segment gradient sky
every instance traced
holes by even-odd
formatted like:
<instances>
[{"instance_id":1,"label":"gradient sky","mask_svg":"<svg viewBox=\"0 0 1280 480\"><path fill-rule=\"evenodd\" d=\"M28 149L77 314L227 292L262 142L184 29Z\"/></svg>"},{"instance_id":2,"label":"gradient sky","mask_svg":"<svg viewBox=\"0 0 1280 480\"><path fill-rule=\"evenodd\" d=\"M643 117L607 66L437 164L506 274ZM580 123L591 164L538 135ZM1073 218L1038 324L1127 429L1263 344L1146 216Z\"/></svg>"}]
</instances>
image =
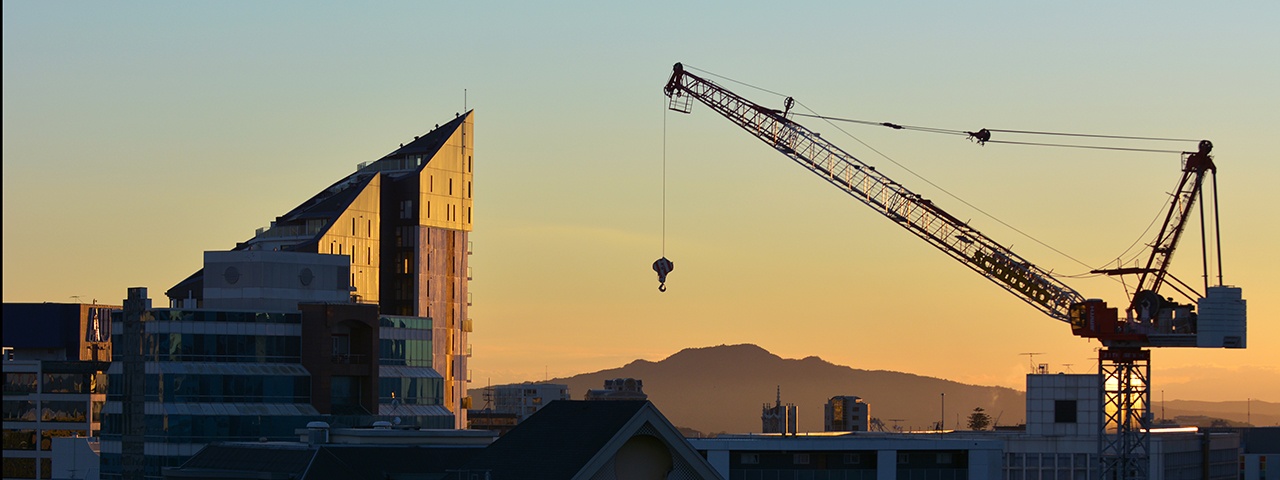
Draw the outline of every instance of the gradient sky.
<instances>
[{"instance_id":1,"label":"gradient sky","mask_svg":"<svg viewBox=\"0 0 1280 480\"><path fill-rule=\"evenodd\" d=\"M699 104L689 116L666 111L661 89L676 61L784 94L821 114L953 129L989 128L1211 139L1218 164L1226 283L1241 286L1250 305L1248 350L1164 349L1153 354L1153 391L1167 399L1280 401L1280 274L1276 137L1280 124L1280 2L869 2L701 4L686 2L3 2L3 301L120 302L129 286L146 286L159 306L165 289L201 267L203 250L226 250L352 170L473 107L477 112L472 376L476 386L570 375L618 366L638 357L656 361L684 348L752 342L785 357L819 356L835 363L1022 389L1031 358L1055 371L1094 372L1097 343L1086 341L814 176ZM961 138L853 125L805 124L1041 267L1072 275L1089 270L932 187L929 182L1089 266L1101 266L1140 240L1180 176L1178 155L972 144ZM1191 284L1200 284L1198 234L1187 234L1172 270ZM1084 295L1124 304L1124 290L1109 279L1066 279ZM649 264L664 253L663 158L666 162L665 255L676 263L664 294ZM781 98L736 84L725 85L756 102L781 107ZM832 394L859 394L856 386L833 386Z\"/></svg>"}]
</instances>

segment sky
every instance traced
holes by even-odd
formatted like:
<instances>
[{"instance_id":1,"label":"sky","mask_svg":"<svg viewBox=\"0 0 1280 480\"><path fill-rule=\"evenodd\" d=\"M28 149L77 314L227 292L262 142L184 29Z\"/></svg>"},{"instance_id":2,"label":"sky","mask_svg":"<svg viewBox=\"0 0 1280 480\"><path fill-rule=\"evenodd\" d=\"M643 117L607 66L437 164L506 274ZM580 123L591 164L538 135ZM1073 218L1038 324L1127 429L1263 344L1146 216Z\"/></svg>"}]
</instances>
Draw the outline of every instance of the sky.
<instances>
[{"instance_id":1,"label":"sky","mask_svg":"<svg viewBox=\"0 0 1280 480\"><path fill-rule=\"evenodd\" d=\"M1274 133L1280 125L1280 2L1249 1L1207 5L1201 2L732 2L8 2L3 2L3 301L120 303L128 287L145 286L159 306L165 290L201 267L203 250L227 250L334 181L470 108L477 114L471 374L474 386L553 378L617 367L636 359L659 360L684 348L752 342L786 358L820 357L833 363L1022 389L1033 363L1073 374L1096 371L1097 342L1088 342L813 175L700 104L688 115L668 111L661 91L676 61L718 75L724 86L760 104L780 108L785 95L816 114L958 130L1001 129L1212 140L1218 167L1224 283L1241 287L1249 304L1248 349L1156 349L1152 362L1152 393L1166 399L1280 401L1280 294ZM1181 175L1179 154L970 143L962 137L802 119L803 124L1043 268L1071 276L1131 254L1155 236L1148 230ZM1202 284L1197 223L1174 257L1172 272L1192 285ZM1107 278L1064 278L1086 297L1126 304L1124 286ZM676 265L662 294L650 264L664 255ZM1122 146L1190 151L1194 141ZM832 395L859 394L852 386L833 386Z\"/></svg>"}]
</instances>

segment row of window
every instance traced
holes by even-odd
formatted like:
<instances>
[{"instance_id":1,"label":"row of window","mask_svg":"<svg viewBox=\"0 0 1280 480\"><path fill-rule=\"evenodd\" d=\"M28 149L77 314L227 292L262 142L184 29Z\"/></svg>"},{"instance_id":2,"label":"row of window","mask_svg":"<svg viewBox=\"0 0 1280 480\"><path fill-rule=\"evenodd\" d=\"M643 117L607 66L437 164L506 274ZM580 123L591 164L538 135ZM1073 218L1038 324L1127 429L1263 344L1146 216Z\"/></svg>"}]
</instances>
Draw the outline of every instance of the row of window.
<instances>
[{"instance_id":1,"label":"row of window","mask_svg":"<svg viewBox=\"0 0 1280 480\"><path fill-rule=\"evenodd\" d=\"M379 365L392 365L426 367L432 367L432 340L391 339L380 339L379 344Z\"/></svg>"},{"instance_id":2,"label":"row of window","mask_svg":"<svg viewBox=\"0 0 1280 480\"><path fill-rule=\"evenodd\" d=\"M145 401L152 402L229 403L306 403L310 401L310 378L303 376L232 375L216 375L167 374L163 375L147 375L145 381Z\"/></svg>"},{"instance_id":3,"label":"row of window","mask_svg":"<svg viewBox=\"0 0 1280 480\"><path fill-rule=\"evenodd\" d=\"M202 362L298 363L300 357L300 338L296 336L266 335L235 335L213 334L169 333L148 335L144 347L148 360ZM112 339L117 342L122 341L118 336Z\"/></svg>"},{"instance_id":4,"label":"row of window","mask_svg":"<svg viewBox=\"0 0 1280 480\"><path fill-rule=\"evenodd\" d=\"M301 313L273 313L251 312L213 311L194 311L170 309L151 310L153 319L159 321L225 322L260 323L280 323L301 324ZM121 322L123 318L123 312L117 311L112 314L113 322Z\"/></svg>"},{"instance_id":5,"label":"row of window","mask_svg":"<svg viewBox=\"0 0 1280 480\"><path fill-rule=\"evenodd\" d=\"M44 373L40 379L35 372L4 372L3 393L7 395L16 394L53 393L81 394L94 393L106 393L106 375L102 373ZM37 379L43 380L38 384Z\"/></svg>"},{"instance_id":6,"label":"row of window","mask_svg":"<svg viewBox=\"0 0 1280 480\"><path fill-rule=\"evenodd\" d=\"M52 458L12 458L7 456L3 458L3 478L28 479L33 479L37 478L46 479L51 478L52 464ZM37 459L41 468L38 476L36 471Z\"/></svg>"},{"instance_id":7,"label":"row of window","mask_svg":"<svg viewBox=\"0 0 1280 480\"><path fill-rule=\"evenodd\" d=\"M34 450L51 451L52 438L69 437L87 437L89 432L85 430L63 429L46 429L42 430L30 429L3 429L3 450ZM5 478L10 476L6 473Z\"/></svg>"},{"instance_id":8,"label":"row of window","mask_svg":"<svg viewBox=\"0 0 1280 480\"><path fill-rule=\"evenodd\" d=\"M433 326L431 317L412 317L390 316L382 316L379 320L381 327L386 328L417 329L415 330L431 330Z\"/></svg>"},{"instance_id":9,"label":"row of window","mask_svg":"<svg viewBox=\"0 0 1280 480\"><path fill-rule=\"evenodd\" d=\"M397 378L381 377L379 381L379 404L419 405L438 405L442 403L443 395L443 379L437 378Z\"/></svg>"},{"instance_id":10,"label":"row of window","mask_svg":"<svg viewBox=\"0 0 1280 480\"><path fill-rule=\"evenodd\" d=\"M7 422L12 421L41 422L73 422L84 423L88 417L94 422L99 422L103 403L98 401L48 400L7 400L3 400L3 420Z\"/></svg>"},{"instance_id":11,"label":"row of window","mask_svg":"<svg viewBox=\"0 0 1280 480\"><path fill-rule=\"evenodd\" d=\"M876 468L878 452L839 453L835 452L780 453L776 452L744 452L737 455L739 465L759 465L766 468L781 468L802 465L824 468L856 465L860 468ZM949 468L967 468L967 451L898 451L897 456L898 467Z\"/></svg>"},{"instance_id":12,"label":"row of window","mask_svg":"<svg viewBox=\"0 0 1280 480\"><path fill-rule=\"evenodd\" d=\"M309 421L320 420L317 416L243 415L194 415L168 414L168 415L145 415L145 441L160 443L208 443L216 441L256 441L263 437L276 441L297 441L295 429L304 428ZM123 427L123 414L104 414L102 425L103 441L113 438L118 439Z\"/></svg>"},{"instance_id":13,"label":"row of window","mask_svg":"<svg viewBox=\"0 0 1280 480\"><path fill-rule=\"evenodd\" d=\"M1032 453L1005 453L1005 466L1011 468L1038 468L1042 467L1060 469L1074 468L1079 469L1087 469L1091 467L1090 455L1085 453L1067 454L1054 454L1048 453L1044 454Z\"/></svg>"}]
</instances>

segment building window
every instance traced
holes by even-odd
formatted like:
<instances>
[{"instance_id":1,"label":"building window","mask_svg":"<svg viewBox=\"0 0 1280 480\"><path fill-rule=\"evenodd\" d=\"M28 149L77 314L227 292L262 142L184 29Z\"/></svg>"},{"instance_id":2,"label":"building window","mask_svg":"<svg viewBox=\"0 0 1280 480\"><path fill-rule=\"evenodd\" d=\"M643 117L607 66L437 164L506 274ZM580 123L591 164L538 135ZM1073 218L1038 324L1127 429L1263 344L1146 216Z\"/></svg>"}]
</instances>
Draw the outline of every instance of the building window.
<instances>
[{"instance_id":1,"label":"building window","mask_svg":"<svg viewBox=\"0 0 1280 480\"><path fill-rule=\"evenodd\" d=\"M449 180L448 192L449 196L453 194L453 180L451 177Z\"/></svg>"},{"instance_id":2,"label":"building window","mask_svg":"<svg viewBox=\"0 0 1280 480\"><path fill-rule=\"evenodd\" d=\"M468 155L468 172L472 172L472 164L473 166L472 160L472 156L470 155Z\"/></svg>"},{"instance_id":3,"label":"building window","mask_svg":"<svg viewBox=\"0 0 1280 480\"><path fill-rule=\"evenodd\" d=\"M860 455L856 454L847 453L843 455L843 462L846 464L860 464Z\"/></svg>"},{"instance_id":4,"label":"building window","mask_svg":"<svg viewBox=\"0 0 1280 480\"><path fill-rule=\"evenodd\" d=\"M759 453L745 453L741 455L741 464L759 464Z\"/></svg>"},{"instance_id":5,"label":"building window","mask_svg":"<svg viewBox=\"0 0 1280 480\"><path fill-rule=\"evenodd\" d=\"M810 455L806 453L800 454L793 454L793 463L799 465L806 465L810 463Z\"/></svg>"},{"instance_id":6,"label":"building window","mask_svg":"<svg viewBox=\"0 0 1280 480\"><path fill-rule=\"evenodd\" d=\"M1054 423L1077 423L1077 400L1056 400L1054 411Z\"/></svg>"}]
</instances>

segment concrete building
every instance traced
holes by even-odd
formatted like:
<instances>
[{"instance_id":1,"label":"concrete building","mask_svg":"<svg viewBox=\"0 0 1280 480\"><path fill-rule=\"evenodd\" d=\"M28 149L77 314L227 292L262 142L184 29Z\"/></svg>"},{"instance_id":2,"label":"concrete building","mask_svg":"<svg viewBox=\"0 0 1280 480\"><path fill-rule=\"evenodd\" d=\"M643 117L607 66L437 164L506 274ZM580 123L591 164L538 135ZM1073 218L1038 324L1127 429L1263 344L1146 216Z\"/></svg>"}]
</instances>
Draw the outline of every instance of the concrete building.
<instances>
[{"instance_id":1,"label":"concrete building","mask_svg":"<svg viewBox=\"0 0 1280 480\"><path fill-rule=\"evenodd\" d=\"M837 396L829 399L824 406L824 432L864 432L869 431L870 420L869 407L859 396Z\"/></svg>"},{"instance_id":2,"label":"concrete building","mask_svg":"<svg viewBox=\"0 0 1280 480\"><path fill-rule=\"evenodd\" d=\"M647 395L643 391L643 381L639 379L629 378L616 378L618 379L605 380L603 389L590 389L584 396L584 400L647 400Z\"/></svg>"},{"instance_id":3,"label":"concrete building","mask_svg":"<svg viewBox=\"0 0 1280 480\"><path fill-rule=\"evenodd\" d=\"M1241 467L1242 471L1240 478L1252 480L1280 480L1280 427L1261 427L1245 429L1240 432L1242 439Z\"/></svg>"},{"instance_id":4,"label":"concrete building","mask_svg":"<svg viewBox=\"0 0 1280 480\"><path fill-rule=\"evenodd\" d=\"M107 390L107 370L112 352L109 336L109 319L112 306L95 304L5 303L3 307L3 466L4 478L48 478L60 468L67 468L55 460L55 444L60 438L79 437L87 442L89 437L98 437ZM97 457L93 456L91 461L96 465Z\"/></svg>"},{"instance_id":5,"label":"concrete building","mask_svg":"<svg viewBox=\"0 0 1280 480\"><path fill-rule=\"evenodd\" d=\"M1003 443L1000 439L964 439L938 435L866 433L834 435L802 434L795 435L724 435L714 438L687 439L702 454L722 478L733 480L753 480L769 478L828 478L856 480L933 479L1001 479Z\"/></svg>"},{"instance_id":6,"label":"concrete building","mask_svg":"<svg viewBox=\"0 0 1280 480\"><path fill-rule=\"evenodd\" d=\"M533 384L523 384L505 385L490 387L492 398L491 408L492 412L500 414L516 414L517 422L521 422L551 402L557 400L570 400L569 385L545 383L535 383Z\"/></svg>"},{"instance_id":7,"label":"concrete building","mask_svg":"<svg viewBox=\"0 0 1280 480\"><path fill-rule=\"evenodd\" d=\"M1099 480L1099 437L1102 423L1099 375L1032 374L1027 377L1028 423L1023 431L969 431L897 434L870 432L807 434L724 435L710 439L690 439L691 444L702 453L721 476L728 479L797 478L827 478L881 480L922 478L963 479L1046 479ZM1241 434L1233 432L1202 432L1193 428L1151 431L1148 470L1150 480L1198 478L1216 479L1257 478L1268 475L1261 452L1280 444L1260 434L1253 443L1259 454L1241 453Z\"/></svg>"}]
</instances>

